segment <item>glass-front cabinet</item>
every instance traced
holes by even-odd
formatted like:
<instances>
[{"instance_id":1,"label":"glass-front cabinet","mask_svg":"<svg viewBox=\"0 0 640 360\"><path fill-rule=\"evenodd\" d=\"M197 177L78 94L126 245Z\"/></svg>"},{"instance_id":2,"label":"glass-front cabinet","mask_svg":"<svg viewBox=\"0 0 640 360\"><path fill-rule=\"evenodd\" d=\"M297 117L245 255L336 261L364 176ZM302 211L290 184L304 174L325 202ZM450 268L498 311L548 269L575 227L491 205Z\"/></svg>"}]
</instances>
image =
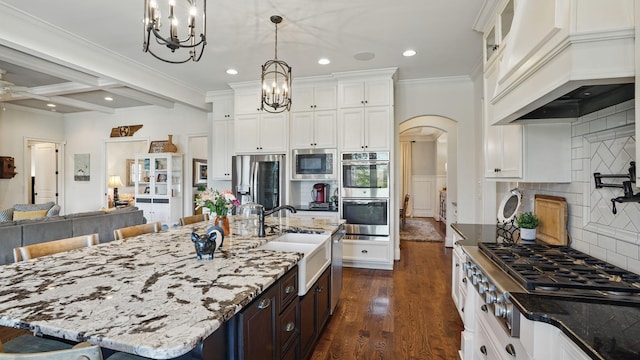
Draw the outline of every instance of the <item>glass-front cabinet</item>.
<instances>
[{"instance_id":1,"label":"glass-front cabinet","mask_svg":"<svg viewBox=\"0 0 640 360\"><path fill-rule=\"evenodd\" d=\"M148 222L160 221L164 225L171 226L178 223L182 216L183 166L182 155L174 153L156 153L154 154L140 154L135 156L134 172L135 182L136 206L144 211L144 215Z\"/></svg>"}]
</instances>

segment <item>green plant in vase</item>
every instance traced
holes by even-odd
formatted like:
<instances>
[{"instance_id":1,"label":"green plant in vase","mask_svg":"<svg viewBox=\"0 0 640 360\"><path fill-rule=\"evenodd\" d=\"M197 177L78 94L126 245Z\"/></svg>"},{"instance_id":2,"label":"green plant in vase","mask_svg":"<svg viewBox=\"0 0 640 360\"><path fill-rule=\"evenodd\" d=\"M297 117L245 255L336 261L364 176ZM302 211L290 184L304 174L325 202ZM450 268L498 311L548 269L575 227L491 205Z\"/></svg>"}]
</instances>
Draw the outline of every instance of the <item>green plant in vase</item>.
<instances>
[{"instance_id":1,"label":"green plant in vase","mask_svg":"<svg viewBox=\"0 0 640 360\"><path fill-rule=\"evenodd\" d=\"M516 224L520 229L520 236L522 240L529 240L531 241L536 239L536 228L539 226L540 222L539 218L532 212L526 212L519 215L516 220Z\"/></svg>"}]
</instances>

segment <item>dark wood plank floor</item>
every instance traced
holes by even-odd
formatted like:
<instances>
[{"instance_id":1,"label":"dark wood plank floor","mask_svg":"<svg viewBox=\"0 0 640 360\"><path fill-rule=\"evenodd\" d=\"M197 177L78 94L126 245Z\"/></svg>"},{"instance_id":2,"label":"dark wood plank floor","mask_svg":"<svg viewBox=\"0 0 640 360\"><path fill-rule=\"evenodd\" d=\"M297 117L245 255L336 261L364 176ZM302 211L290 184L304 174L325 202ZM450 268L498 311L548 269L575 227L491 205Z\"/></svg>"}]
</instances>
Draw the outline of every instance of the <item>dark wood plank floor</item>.
<instances>
[{"instance_id":1,"label":"dark wood plank floor","mask_svg":"<svg viewBox=\"0 0 640 360\"><path fill-rule=\"evenodd\" d=\"M451 299L451 249L444 248L443 242L426 242L402 241L401 246L401 261L396 262L393 272L386 271L344 268L343 289L338 307L317 344L312 356L312 360L340 359L457 359L463 325ZM444 227L433 221L436 228L443 235Z\"/></svg>"}]
</instances>

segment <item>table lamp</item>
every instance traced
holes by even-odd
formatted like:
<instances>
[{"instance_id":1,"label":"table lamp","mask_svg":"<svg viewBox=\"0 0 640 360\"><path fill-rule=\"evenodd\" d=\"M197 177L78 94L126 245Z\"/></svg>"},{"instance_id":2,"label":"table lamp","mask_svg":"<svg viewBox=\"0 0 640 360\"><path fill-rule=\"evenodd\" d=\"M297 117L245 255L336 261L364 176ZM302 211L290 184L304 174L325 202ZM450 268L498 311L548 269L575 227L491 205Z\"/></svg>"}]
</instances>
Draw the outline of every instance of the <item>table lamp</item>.
<instances>
[{"instance_id":1,"label":"table lamp","mask_svg":"<svg viewBox=\"0 0 640 360\"><path fill-rule=\"evenodd\" d=\"M123 186L123 184L119 175L109 175L108 187L113 188L113 201L115 202L119 200L118 191L117 187L118 188L119 186Z\"/></svg>"}]
</instances>

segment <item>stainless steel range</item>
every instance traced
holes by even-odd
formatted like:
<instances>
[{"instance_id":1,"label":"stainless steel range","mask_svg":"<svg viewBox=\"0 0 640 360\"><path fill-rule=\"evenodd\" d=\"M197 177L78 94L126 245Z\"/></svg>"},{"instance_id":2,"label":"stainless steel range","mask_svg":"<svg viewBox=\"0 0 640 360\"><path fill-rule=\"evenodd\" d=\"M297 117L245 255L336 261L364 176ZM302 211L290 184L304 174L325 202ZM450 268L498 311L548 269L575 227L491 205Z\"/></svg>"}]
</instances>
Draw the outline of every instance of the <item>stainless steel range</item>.
<instances>
[{"instance_id":1,"label":"stainless steel range","mask_svg":"<svg viewBox=\"0 0 640 360\"><path fill-rule=\"evenodd\" d=\"M546 295L595 300L606 303L640 303L640 276L615 266L569 247L538 244L480 243L479 250L491 259L506 272L528 292Z\"/></svg>"}]
</instances>

